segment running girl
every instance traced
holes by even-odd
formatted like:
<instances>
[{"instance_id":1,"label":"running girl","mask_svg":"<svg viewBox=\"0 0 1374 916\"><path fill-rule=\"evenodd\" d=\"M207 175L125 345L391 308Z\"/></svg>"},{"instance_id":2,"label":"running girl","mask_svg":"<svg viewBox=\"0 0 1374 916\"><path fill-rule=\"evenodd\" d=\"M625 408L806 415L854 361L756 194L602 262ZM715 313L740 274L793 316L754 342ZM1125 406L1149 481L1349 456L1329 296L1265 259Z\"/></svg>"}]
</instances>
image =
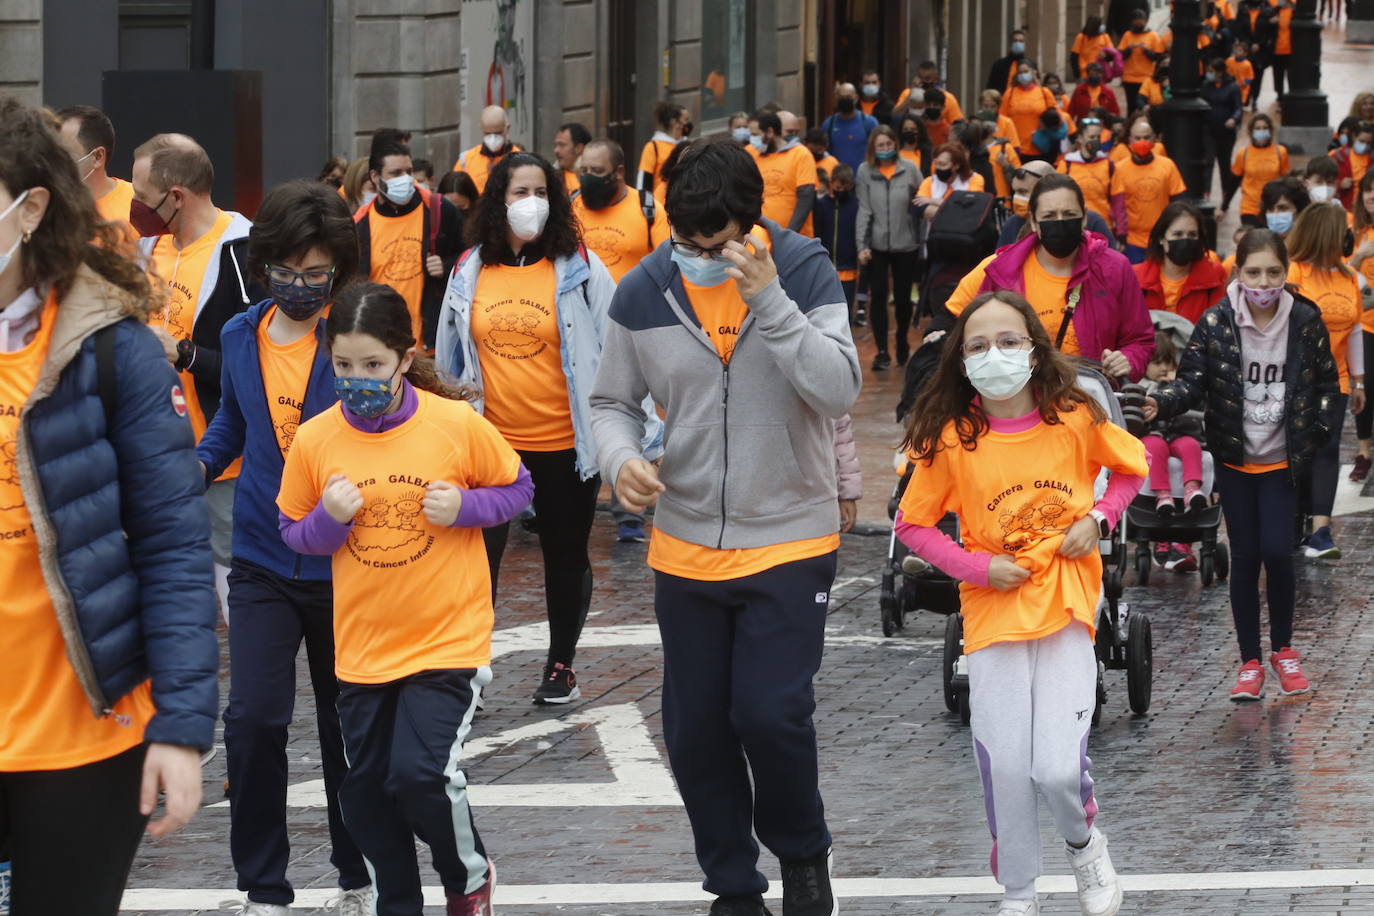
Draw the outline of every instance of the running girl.
<instances>
[{"instance_id":1,"label":"running girl","mask_svg":"<svg viewBox=\"0 0 1374 916\"><path fill-rule=\"evenodd\" d=\"M344 819L373 873L377 916L409 916L422 910L423 900L413 836L424 838L446 891L449 915L489 916L495 872L473 823L459 761L481 687L489 683L493 608L481 528L506 522L529 502L533 486L518 457L495 429L462 399L469 393L441 381L431 360L418 357L405 300L388 286L354 285L335 299L325 330L341 403L301 425L288 456L278 501L283 539L295 552L333 556L334 606L338 708L349 767L339 794Z\"/></svg>"},{"instance_id":2,"label":"running girl","mask_svg":"<svg viewBox=\"0 0 1374 916\"><path fill-rule=\"evenodd\" d=\"M1039 914L1035 882L1041 870L1037 791L1043 795L1067 846L1083 914L1112 916L1121 906L1122 888L1110 860L1105 836L1092 825L1098 811L1085 748L1096 692L1095 615L1103 571L1096 543L1139 489L1147 467L1143 446L1125 430L1107 422L1101 408L1076 384L1073 364L1057 352L1030 304L1013 292L980 294L960 315L903 443L916 461L897 519L897 535L917 554L963 582L961 589L974 743L993 840L992 870L1005 892L998 916ZM948 510L960 515L963 548L933 527ZM1103 466L1115 472L1103 498L1094 503L1094 483Z\"/></svg>"},{"instance_id":3,"label":"running girl","mask_svg":"<svg viewBox=\"0 0 1374 916\"><path fill-rule=\"evenodd\" d=\"M1315 455L1339 426L1342 407L1338 370L1322 314L1313 302L1284 288L1290 267L1284 239L1270 230L1254 229L1239 242L1234 279L1223 300L1202 315L1185 350L1176 379L1146 399L1145 418L1174 416L1205 402L1205 419L1232 555L1230 598L1243 663L1229 697L1235 702L1261 699L1266 672L1261 661L1259 578L1262 563L1266 574L1272 653L1269 660L1285 696L1310 689L1292 644L1295 583L1292 544L1299 481L1304 481Z\"/></svg>"}]
</instances>

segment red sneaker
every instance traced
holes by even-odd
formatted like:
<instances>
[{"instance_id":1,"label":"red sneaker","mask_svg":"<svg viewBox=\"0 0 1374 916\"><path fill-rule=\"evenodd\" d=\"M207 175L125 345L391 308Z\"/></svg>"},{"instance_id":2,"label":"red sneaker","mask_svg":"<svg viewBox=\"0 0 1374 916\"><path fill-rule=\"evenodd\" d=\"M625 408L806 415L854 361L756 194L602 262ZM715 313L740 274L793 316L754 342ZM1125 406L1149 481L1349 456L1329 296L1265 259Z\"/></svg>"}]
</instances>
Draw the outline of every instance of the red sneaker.
<instances>
[{"instance_id":1,"label":"red sneaker","mask_svg":"<svg viewBox=\"0 0 1374 916\"><path fill-rule=\"evenodd\" d=\"M1236 682L1231 691L1230 698L1233 702L1254 701L1261 699L1263 695L1263 687L1265 676L1264 668L1258 660L1252 660L1245 663L1240 670Z\"/></svg>"},{"instance_id":2,"label":"red sneaker","mask_svg":"<svg viewBox=\"0 0 1374 916\"><path fill-rule=\"evenodd\" d=\"M1354 460L1354 464L1349 476L1349 480L1353 482L1363 482L1368 475L1374 463L1370 458L1362 455L1357 455Z\"/></svg>"},{"instance_id":3,"label":"red sneaker","mask_svg":"<svg viewBox=\"0 0 1374 916\"><path fill-rule=\"evenodd\" d=\"M1310 689L1310 685L1302 671L1298 654L1290 648L1286 647L1277 652L1272 654L1270 660L1270 664L1279 680L1281 694L1286 696L1304 693Z\"/></svg>"},{"instance_id":4,"label":"red sneaker","mask_svg":"<svg viewBox=\"0 0 1374 916\"><path fill-rule=\"evenodd\" d=\"M446 893L447 907L445 916L492 916L493 912L492 900L496 883L496 870L493 862L488 858L488 880L480 889L468 894Z\"/></svg>"}]
</instances>

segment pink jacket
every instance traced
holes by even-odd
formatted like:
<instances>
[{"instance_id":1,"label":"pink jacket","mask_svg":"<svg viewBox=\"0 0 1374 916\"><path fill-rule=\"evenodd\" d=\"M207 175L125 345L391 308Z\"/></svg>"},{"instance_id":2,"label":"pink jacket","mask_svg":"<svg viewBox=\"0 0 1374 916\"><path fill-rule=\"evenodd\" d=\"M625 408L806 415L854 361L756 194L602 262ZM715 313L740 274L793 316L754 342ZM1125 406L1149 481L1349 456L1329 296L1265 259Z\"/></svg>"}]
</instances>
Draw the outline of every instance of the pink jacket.
<instances>
[{"instance_id":1,"label":"pink jacket","mask_svg":"<svg viewBox=\"0 0 1374 916\"><path fill-rule=\"evenodd\" d=\"M1070 290L1082 284L1082 290L1072 321L1082 356L1097 361L1104 350L1119 350L1129 360L1133 381L1142 378L1154 350L1154 331L1139 281L1128 259L1110 247L1104 237L1086 231L1069 284ZM1025 238L1002 249L988 266L979 293L1005 289L1024 295L1024 266L1038 243L1037 235L1029 234Z\"/></svg>"},{"instance_id":2,"label":"pink jacket","mask_svg":"<svg viewBox=\"0 0 1374 916\"><path fill-rule=\"evenodd\" d=\"M862 477L859 459L853 435L851 417L847 413L836 421L835 428L834 446L837 472L838 498L842 500L859 500L862 495Z\"/></svg>"}]
</instances>

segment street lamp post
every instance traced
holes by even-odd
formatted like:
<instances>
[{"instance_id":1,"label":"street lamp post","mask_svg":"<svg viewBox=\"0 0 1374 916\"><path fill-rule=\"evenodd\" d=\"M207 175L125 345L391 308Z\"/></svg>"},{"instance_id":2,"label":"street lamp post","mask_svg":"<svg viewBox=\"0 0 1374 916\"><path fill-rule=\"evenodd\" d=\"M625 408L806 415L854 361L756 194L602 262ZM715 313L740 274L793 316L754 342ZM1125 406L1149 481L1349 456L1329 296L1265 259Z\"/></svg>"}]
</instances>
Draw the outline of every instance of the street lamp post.
<instances>
[{"instance_id":1,"label":"street lamp post","mask_svg":"<svg viewBox=\"0 0 1374 916\"><path fill-rule=\"evenodd\" d=\"M1215 248L1215 204L1205 199L1210 190L1211 168L1207 140L1210 106L1200 98L1201 70L1197 44L1202 25L1200 0L1175 0L1171 23L1173 38L1169 73L1171 96L1162 106L1165 138L1170 157L1175 161L1187 187L1187 195L1202 207L1207 224L1203 228L1210 245Z\"/></svg>"},{"instance_id":2,"label":"street lamp post","mask_svg":"<svg viewBox=\"0 0 1374 916\"><path fill-rule=\"evenodd\" d=\"M1297 0L1295 13L1291 23L1292 49L1288 74L1288 90L1281 98L1282 122L1277 139L1294 153L1312 155L1324 154L1331 137L1328 98L1321 88L1322 25L1317 16L1316 0Z\"/></svg>"}]
</instances>

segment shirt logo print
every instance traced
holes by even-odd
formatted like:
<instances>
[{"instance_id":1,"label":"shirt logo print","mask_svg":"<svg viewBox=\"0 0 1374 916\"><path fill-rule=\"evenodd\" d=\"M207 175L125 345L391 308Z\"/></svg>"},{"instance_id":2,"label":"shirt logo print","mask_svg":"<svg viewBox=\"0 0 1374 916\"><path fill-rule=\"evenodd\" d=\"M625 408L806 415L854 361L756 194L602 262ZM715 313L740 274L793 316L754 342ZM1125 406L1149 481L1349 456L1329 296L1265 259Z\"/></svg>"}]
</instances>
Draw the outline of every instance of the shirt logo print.
<instances>
[{"instance_id":1,"label":"shirt logo print","mask_svg":"<svg viewBox=\"0 0 1374 916\"><path fill-rule=\"evenodd\" d=\"M418 278L421 274L424 259L421 239L408 237L391 240L381 248L380 269L376 276L383 282L406 282Z\"/></svg>"},{"instance_id":2,"label":"shirt logo print","mask_svg":"<svg viewBox=\"0 0 1374 916\"><path fill-rule=\"evenodd\" d=\"M394 501L381 497L375 497L367 501L356 517L346 545L353 558L363 565L375 568L393 568L406 566L427 554L434 543L434 537L424 530L420 517L423 511L423 491L416 490Z\"/></svg>"},{"instance_id":3,"label":"shirt logo print","mask_svg":"<svg viewBox=\"0 0 1374 916\"><path fill-rule=\"evenodd\" d=\"M1003 549L1011 553L1026 548L1046 538L1067 530L1068 523L1067 498L1056 492L1040 494L1016 508L1008 509L999 516L999 522L1002 528Z\"/></svg>"},{"instance_id":4,"label":"shirt logo print","mask_svg":"<svg viewBox=\"0 0 1374 916\"><path fill-rule=\"evenodd\" d=\"M16 439L11 438L0 442L0 510L10 510L19 508L24 505L18 470L18 448Z\"/></svg>"}]
</instances>

